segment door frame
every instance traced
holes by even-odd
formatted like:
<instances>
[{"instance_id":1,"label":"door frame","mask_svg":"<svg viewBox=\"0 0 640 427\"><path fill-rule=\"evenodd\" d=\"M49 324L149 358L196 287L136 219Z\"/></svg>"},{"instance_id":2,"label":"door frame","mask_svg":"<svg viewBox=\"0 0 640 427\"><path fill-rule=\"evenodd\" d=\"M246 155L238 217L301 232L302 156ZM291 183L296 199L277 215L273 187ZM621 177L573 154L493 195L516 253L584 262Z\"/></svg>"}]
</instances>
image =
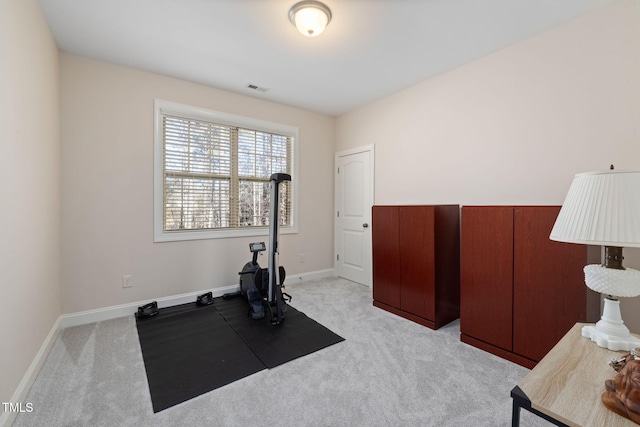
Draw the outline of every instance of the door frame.
<instances>
[{"instance_id":1,"label":"door frame","mask_svg":"<svg viewBox=\"0 0 640 427\"><path fill-rule=\"evenodd\" d=\"M334 210L333 214L334 224L334 252L333 256L334 264L334 271L337 276L338 263L337 259L338 249L339 233L337 221L337 214L339 201L338 174L338 167L339 159L345 156L367 152L369 153L370 160L369 167L369 192L371 207L375 204L375 153L375 144L370 144L336 152L334 156ZM372 288L372 262L369 262L368 281L365 285ZM368 255L370 261L372 261L372 252L370 249ZM371 250L371 238L369 241L369 247Z\"/></svg>"}]
</instances>

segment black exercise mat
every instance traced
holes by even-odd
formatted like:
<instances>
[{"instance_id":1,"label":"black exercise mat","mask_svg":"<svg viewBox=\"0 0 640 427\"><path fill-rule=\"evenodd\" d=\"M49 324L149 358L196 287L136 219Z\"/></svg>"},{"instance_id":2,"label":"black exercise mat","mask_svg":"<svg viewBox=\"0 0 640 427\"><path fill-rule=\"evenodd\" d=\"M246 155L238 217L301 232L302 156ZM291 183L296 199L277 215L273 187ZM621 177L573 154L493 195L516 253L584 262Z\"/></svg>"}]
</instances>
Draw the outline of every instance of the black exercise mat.
<instances>
[{"instance_id":1,"label":"black exercise mat","mask_svg":"<svg viewBox=\"0 0 640 427\"><path fill-rule=\"evenodd\" d=\"M159 314L151 318L137 319L137 326L154 412L160 411L262 370L265 366L222 317L213 305L198 308L194 303L159 310Z\"/></svg>"},{"instance_id":2,"label":"black exercise mat","mask_svg":"<svg viewBox=\"0 0 640 427\"><path fill-rule=\"evenodd\" d=\"M157 412L267 368L271 368L345 340L291 306L286 306L285 319L278 325L272 325L267 311L263 319L255 320L248 315L249 307L243 296L226 300L215 298L213 306L199 307L194 303L160 309L158 315L144 319L137 319L137 326L154 412Z\"/></svg>"},{"instance_id":3,"label":"black exercise mat","mask_svg":"<svg viewBox=\"0 0 640 427\"><path fill-rule=\"evenodd\" d=\"M246 344L269 369L274 367L345 340L344 339L296 309L289 305L285 306L284 320L278 325L272 325L268 309L265 308L265 317L256 321L248 315L248 304L244 298L238 297L226 300L215 300L216 308L243 340Z\"/></svg>"}]
</instances>

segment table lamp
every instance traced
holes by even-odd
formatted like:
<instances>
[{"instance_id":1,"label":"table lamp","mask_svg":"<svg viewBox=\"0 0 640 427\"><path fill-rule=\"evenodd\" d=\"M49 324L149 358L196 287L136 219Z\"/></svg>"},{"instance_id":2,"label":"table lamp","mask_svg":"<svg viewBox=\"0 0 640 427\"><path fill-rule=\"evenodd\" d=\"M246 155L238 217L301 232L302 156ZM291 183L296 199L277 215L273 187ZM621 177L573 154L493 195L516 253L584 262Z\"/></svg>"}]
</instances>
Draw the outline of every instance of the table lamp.
<instances>
[{"instance_id":1,"label":"table lamp","mask_svg":"<svg viewBox=\"0 0 640 427\"><path fill-rule=\"evenodd\" d=\"M634 297L640 295L640 271L622 267L622 247L640 247L640 170L614 170L612 165L611 170L581 173L575 176L550 235L551 240L563 242L605 246L605 261L603 265L588 265L584 267L586 285L591 289L605 295L603 313L596 325L583 327L582 335L596 342L598 346L614 350L629 350L640 346L640 339L632 336L622 320L618 297Z\"/></svg>"}]
</instances>

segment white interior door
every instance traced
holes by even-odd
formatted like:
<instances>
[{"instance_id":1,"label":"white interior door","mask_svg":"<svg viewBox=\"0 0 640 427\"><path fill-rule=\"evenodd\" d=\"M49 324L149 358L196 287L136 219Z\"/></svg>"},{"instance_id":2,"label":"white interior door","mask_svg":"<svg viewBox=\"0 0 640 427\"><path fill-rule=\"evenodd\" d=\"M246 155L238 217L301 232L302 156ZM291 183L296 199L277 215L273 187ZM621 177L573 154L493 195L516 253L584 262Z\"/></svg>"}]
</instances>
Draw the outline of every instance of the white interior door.
<instances>
[{"instance_id":1,"label":"white interior door","mask_svg":"<svg viewBox=\"0 0 640 427\"><path fill-rule=\"evenodd\" d=\"M370 223L373 200L373 145L357 149L336 153L336 186L335 190L336 198L335 246L336 256L336 271L339 276L371 287L371 230Z\"/></svg>"}]
</instances>

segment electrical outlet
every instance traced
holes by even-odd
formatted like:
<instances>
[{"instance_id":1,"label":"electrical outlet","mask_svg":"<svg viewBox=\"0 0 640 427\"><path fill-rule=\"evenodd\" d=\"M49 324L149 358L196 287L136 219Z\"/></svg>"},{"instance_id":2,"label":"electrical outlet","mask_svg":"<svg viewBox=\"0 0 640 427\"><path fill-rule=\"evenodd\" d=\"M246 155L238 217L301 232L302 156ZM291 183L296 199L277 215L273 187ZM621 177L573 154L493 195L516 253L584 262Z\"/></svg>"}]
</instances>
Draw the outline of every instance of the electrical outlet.
<instances>
[{"instance_id":1,"label":"electrical outlet","mask_svg":"<svg viewBox=\"0 0 640 427\"><path fill-rule=\"evenodd\" d=\"M305 261L305 257L304 253L300 253L299 256L299 263L304 263Z\"/></svg>"},{"instance_id":2,"label":"electrical outlet","mask_svg":"<svg viewBox=\"0 0 640 427\"><path fill-rule=\"evenodd\" d=\"M122 276L122 287L125 288L129 288L133 286L133 284L132 279L133 281L133 276L131 275L124 275L126 276Z\"/></svg>"}]
</instances>

